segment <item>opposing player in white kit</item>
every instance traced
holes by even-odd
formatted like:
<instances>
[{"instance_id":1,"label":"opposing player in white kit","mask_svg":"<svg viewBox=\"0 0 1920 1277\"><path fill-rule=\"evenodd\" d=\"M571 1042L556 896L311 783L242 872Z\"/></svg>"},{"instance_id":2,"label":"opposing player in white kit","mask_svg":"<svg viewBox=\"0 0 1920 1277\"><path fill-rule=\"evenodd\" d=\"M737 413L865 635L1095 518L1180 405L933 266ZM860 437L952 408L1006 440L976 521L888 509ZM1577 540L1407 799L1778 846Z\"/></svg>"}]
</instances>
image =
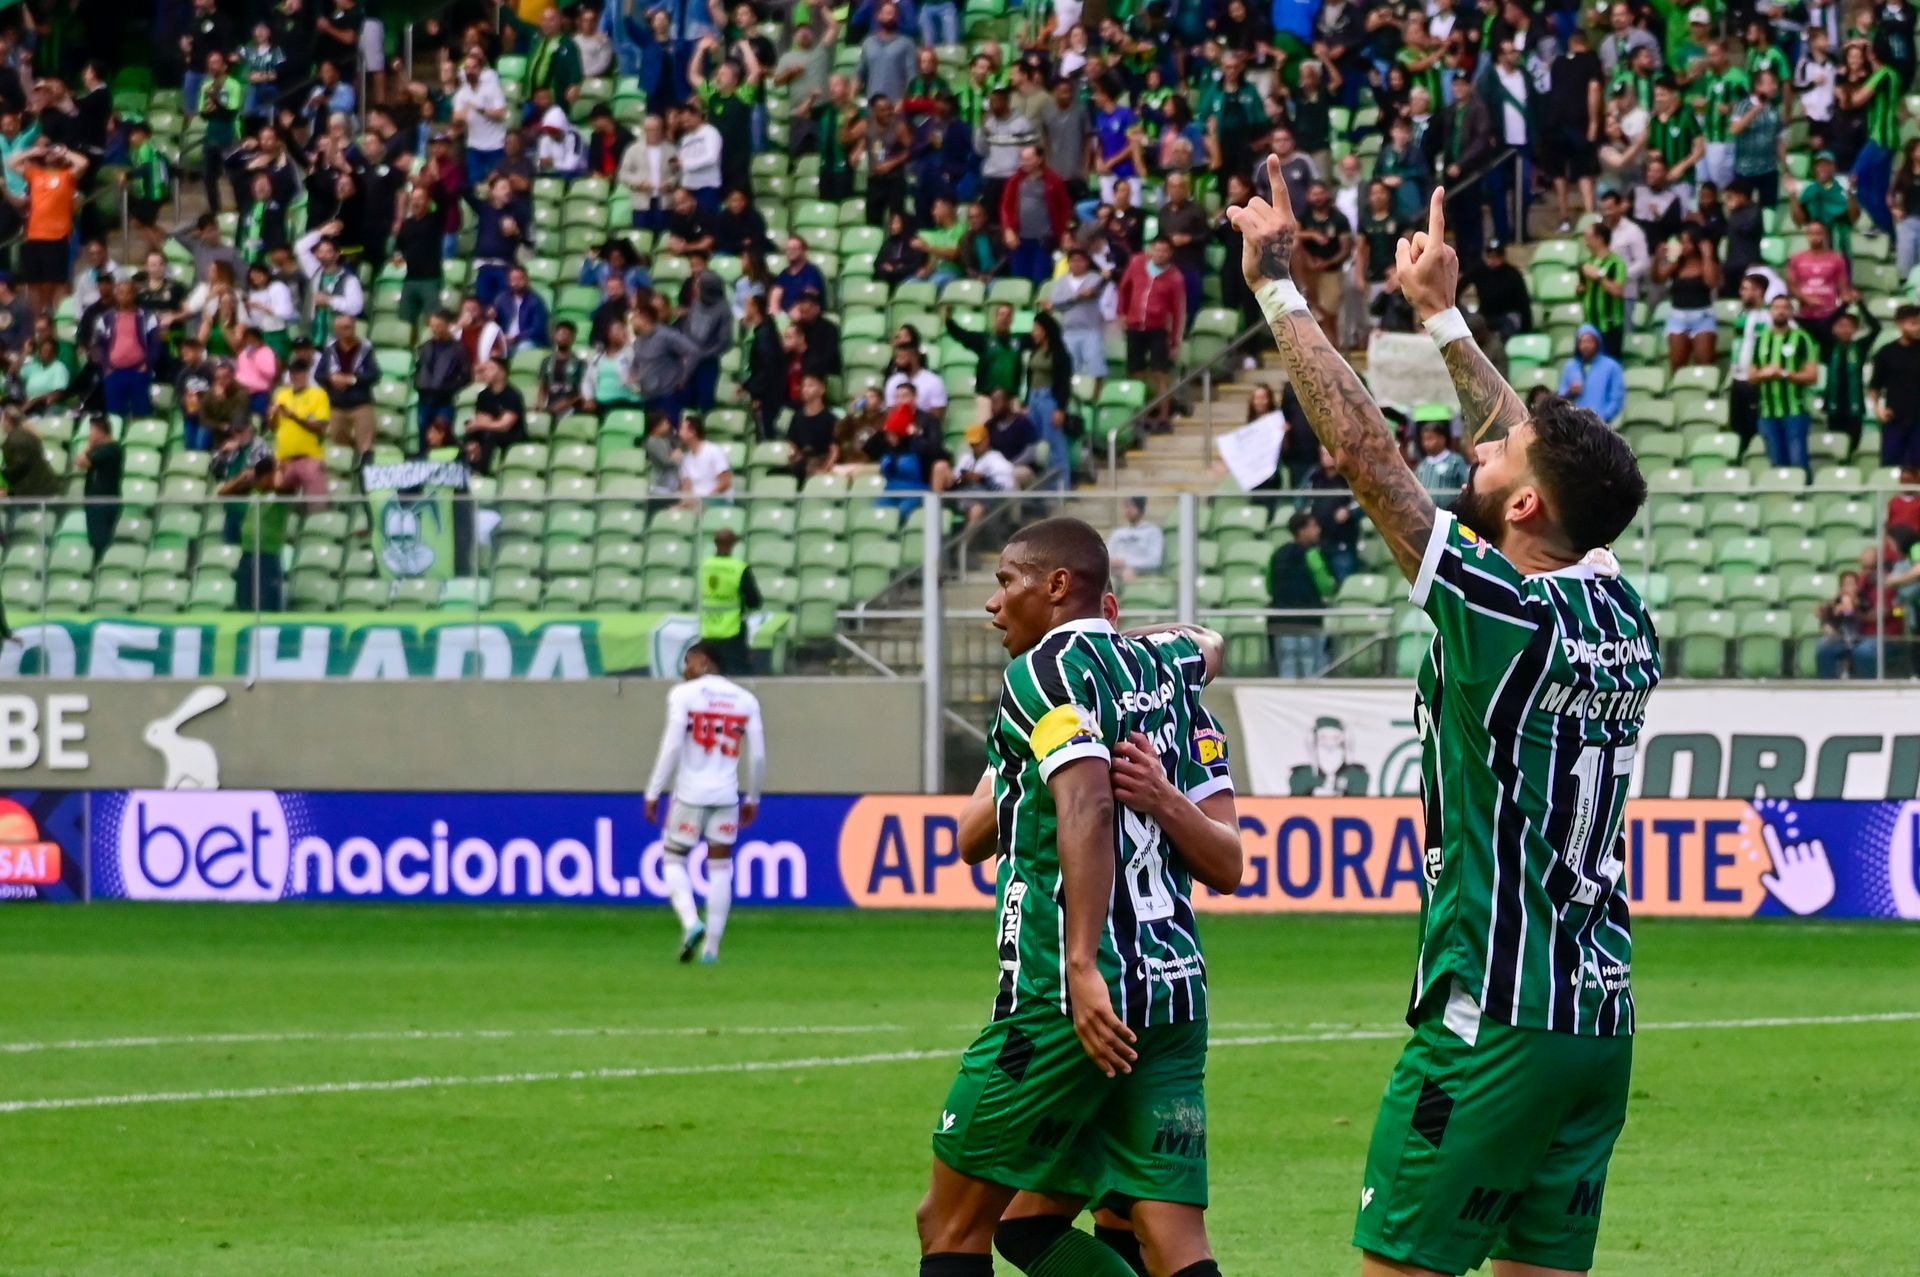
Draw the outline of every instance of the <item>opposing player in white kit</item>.
<instances>
[{"instance_id":1,"label":"opposing player in white kit","mask_svg":"<svg viewBox=\"0 0 1920 1277\"><path fill-rule=\"evenodd\" d=\"M739 831L755 819L764 778L766 750L759 704L755 696L719 674L721 663L713 645L701 641L688 650L683 669L685 681L671 691L659 752L646 790L645 815L650 824L659 820L661 795L672 785L663 832L663 873L682 932L679 961L690 962L698 948L703 964L716 962L732 896L731 854ZM703 838L707 844L708 910L704 924L700 918L687 867L687 855ZM744 800L739 787L739 766L743 743L748 762L748 779Z\"/></svg>"}]
</instances>

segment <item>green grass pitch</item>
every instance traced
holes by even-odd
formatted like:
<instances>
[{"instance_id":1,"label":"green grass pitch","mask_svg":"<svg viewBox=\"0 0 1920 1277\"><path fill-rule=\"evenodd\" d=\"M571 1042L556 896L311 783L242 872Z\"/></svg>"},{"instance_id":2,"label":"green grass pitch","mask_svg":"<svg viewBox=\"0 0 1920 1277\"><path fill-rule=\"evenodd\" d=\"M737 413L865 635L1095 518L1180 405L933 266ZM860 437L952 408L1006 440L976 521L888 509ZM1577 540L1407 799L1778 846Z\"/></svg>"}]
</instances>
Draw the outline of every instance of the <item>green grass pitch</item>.
<instances>
[{"instance_id":1,"label":"green grass pitch","mask_svg":"<svg viewBox=\"0 0 1920 1277\"><path fill-rule=\"evenodd\" d=\"M676 966L667 911L92 906L7 910L0 941L8 994L0 1047L0 1270L9 1276L409 1274L878 1275L915 1271L912 1211L924 1184L930 1132L959 1050L990 1003L992 916L738 910L721 967ZM1879 1274L1912 1270L1920 1050L1920 928L1649 921L1636 934L1636 1101L1612 1170L1597 1274ZM1397 1024L1414 954L1411 919L1239 918L1207 921L1216 1015L1209 1081L1215 1243L1227 1274L1353 1274L1348 1242L1369 1123L1402 1034Z\"/></svg>"}]
</instances>

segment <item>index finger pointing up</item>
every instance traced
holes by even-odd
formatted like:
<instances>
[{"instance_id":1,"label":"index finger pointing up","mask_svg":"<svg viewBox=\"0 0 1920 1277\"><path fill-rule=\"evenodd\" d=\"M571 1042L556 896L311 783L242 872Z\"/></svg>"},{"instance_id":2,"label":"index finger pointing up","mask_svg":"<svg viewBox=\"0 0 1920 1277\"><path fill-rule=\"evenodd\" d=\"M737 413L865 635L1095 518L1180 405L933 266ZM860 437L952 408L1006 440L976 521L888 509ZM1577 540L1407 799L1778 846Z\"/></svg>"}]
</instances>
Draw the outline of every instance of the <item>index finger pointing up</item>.
<instances>
[{"instance_id":1,"label":"index finger pointing up","mask_svg":"<svg viewBox=\"0 0 1920 1277\"><path fill-rule=\"evenodd\" d=\"M1444 188L1436 187L1432 194L1430 205L1429 239L1436 244L1444 243L1445 229L1445 220L1444 211L1445 193Z\"/></svg>"},{"instance_id":2,"label":"index finger pointing up","mask_svg":"<svg viewBox=\"0 0 1920 1277\"><path fill-rule=\"evenodd\" d=\"M1269 183L1270 193L1268 198L1277 212L1288 217L1292 215L1290 196L1283 179L1281 161L1277 155L1270 154L1266 161L1266 174Z\"/></svg>"}]
</instances>

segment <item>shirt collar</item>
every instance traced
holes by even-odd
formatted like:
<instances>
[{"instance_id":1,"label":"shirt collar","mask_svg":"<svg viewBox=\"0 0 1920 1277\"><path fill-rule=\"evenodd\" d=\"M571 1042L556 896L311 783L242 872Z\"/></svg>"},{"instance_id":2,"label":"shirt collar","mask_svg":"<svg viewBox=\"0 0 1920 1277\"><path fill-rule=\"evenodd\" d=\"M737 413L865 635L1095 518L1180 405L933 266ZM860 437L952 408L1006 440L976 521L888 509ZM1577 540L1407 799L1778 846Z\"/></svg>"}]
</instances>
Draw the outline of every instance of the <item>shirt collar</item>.
<instances>
[{"instance_id":1,"label":"shirt collar","mask_svg":"<svg viewBox=\"0 0 1920 1277\"><path fill-rule=\"evenodd\" d=\"M1111 636L1117 633L1112 624L1102 617L1089 617L1064 622L1054 627L1042 636L1041 642L1058 634L1069 633L1078 633L1101 634Z\"/></svg>"}]
</instances>

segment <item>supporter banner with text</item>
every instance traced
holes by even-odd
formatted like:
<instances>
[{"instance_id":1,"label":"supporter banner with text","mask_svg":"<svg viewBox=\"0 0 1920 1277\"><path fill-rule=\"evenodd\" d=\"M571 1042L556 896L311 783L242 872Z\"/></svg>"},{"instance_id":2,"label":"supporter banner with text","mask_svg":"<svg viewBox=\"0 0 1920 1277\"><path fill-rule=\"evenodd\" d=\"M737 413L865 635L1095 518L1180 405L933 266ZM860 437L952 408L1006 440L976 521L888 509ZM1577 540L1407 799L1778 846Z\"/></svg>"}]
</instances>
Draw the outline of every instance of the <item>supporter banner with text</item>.
<instances>
[{"instance_id":1,"label":"supporter banner with text","mask_svg":"<svg viewBox=\"0 0 1920 1277\"><path fill-rule=\"evenodd\" d=\"M30 621L16 613L13 639L0 647L0 678L36 677L133 679L235 677L269 679L580 679L621 673L677 672L677 660L656 661L656 654L683 651L694 622L676 614L447 612L351 612L257 617L249 613L186 614L159 620L54 616ZM765 613L749 617L752 645L772 647L787 629L788 613Z\"/></svg>"},{"instance_id":2,"label":"supporter banner with text","mask_svg":"<svg viewBox=\"0 0 1920 1277\"><path fill-rule=\"evenodd\" d=\"M1920 797L1920 688L1891 685L1866 693L1815 688L1720 685L1663 687L1651 700L1637 755L1633 796L1666 798L1773 798L1883 800ZM1319 684L1312 687L1242 686L1233 690L1240 731L1234 745L1255 794L1303 796L1417 796L1420 786L1420 745L1410 684L1374 685Z\"/></svg>"},{"instance_id":3,"label":"supporter banner with text","mask_svg":"<svg viewBox=\"0 0 1920 1277\"><path fill-rule=\"evenodd\" d=\"M172 790L96 793L86 818L92 897L196 901L341 900L654 904L664 900L659 833L633 794L378 794ZM1630 900L1641 915L1920 918L1920 802L1890 803L1642 799L1628 807L1625 860ZM987 909L993 900L994 866L962 864L958 840L959 797L775 796L743 834L732 861L739 904ZM1201 911L1248 913L1413 913L1420 907L1422 848L1418 800L1402 798L1243 799L1239 811L1247 864L1241 888L1230 897L1199 889ZM704 895L707 871L704 852L692 857L696 887Z\"/></svg>"},{"instance_id":4,"label":"supporter banner with text","mask_svg":"<svg viewBox=\"0 0 1920 1277\"><path fill-rule=\"evenodd\" d=\"M459 462L412 461L364 467L361 478L370 505L375 555L382 575L389 580L422 578L445 580L454 574L456 552L453 496L468 488L470 473L466 465Z\"/></svg>"}]
</instances>

